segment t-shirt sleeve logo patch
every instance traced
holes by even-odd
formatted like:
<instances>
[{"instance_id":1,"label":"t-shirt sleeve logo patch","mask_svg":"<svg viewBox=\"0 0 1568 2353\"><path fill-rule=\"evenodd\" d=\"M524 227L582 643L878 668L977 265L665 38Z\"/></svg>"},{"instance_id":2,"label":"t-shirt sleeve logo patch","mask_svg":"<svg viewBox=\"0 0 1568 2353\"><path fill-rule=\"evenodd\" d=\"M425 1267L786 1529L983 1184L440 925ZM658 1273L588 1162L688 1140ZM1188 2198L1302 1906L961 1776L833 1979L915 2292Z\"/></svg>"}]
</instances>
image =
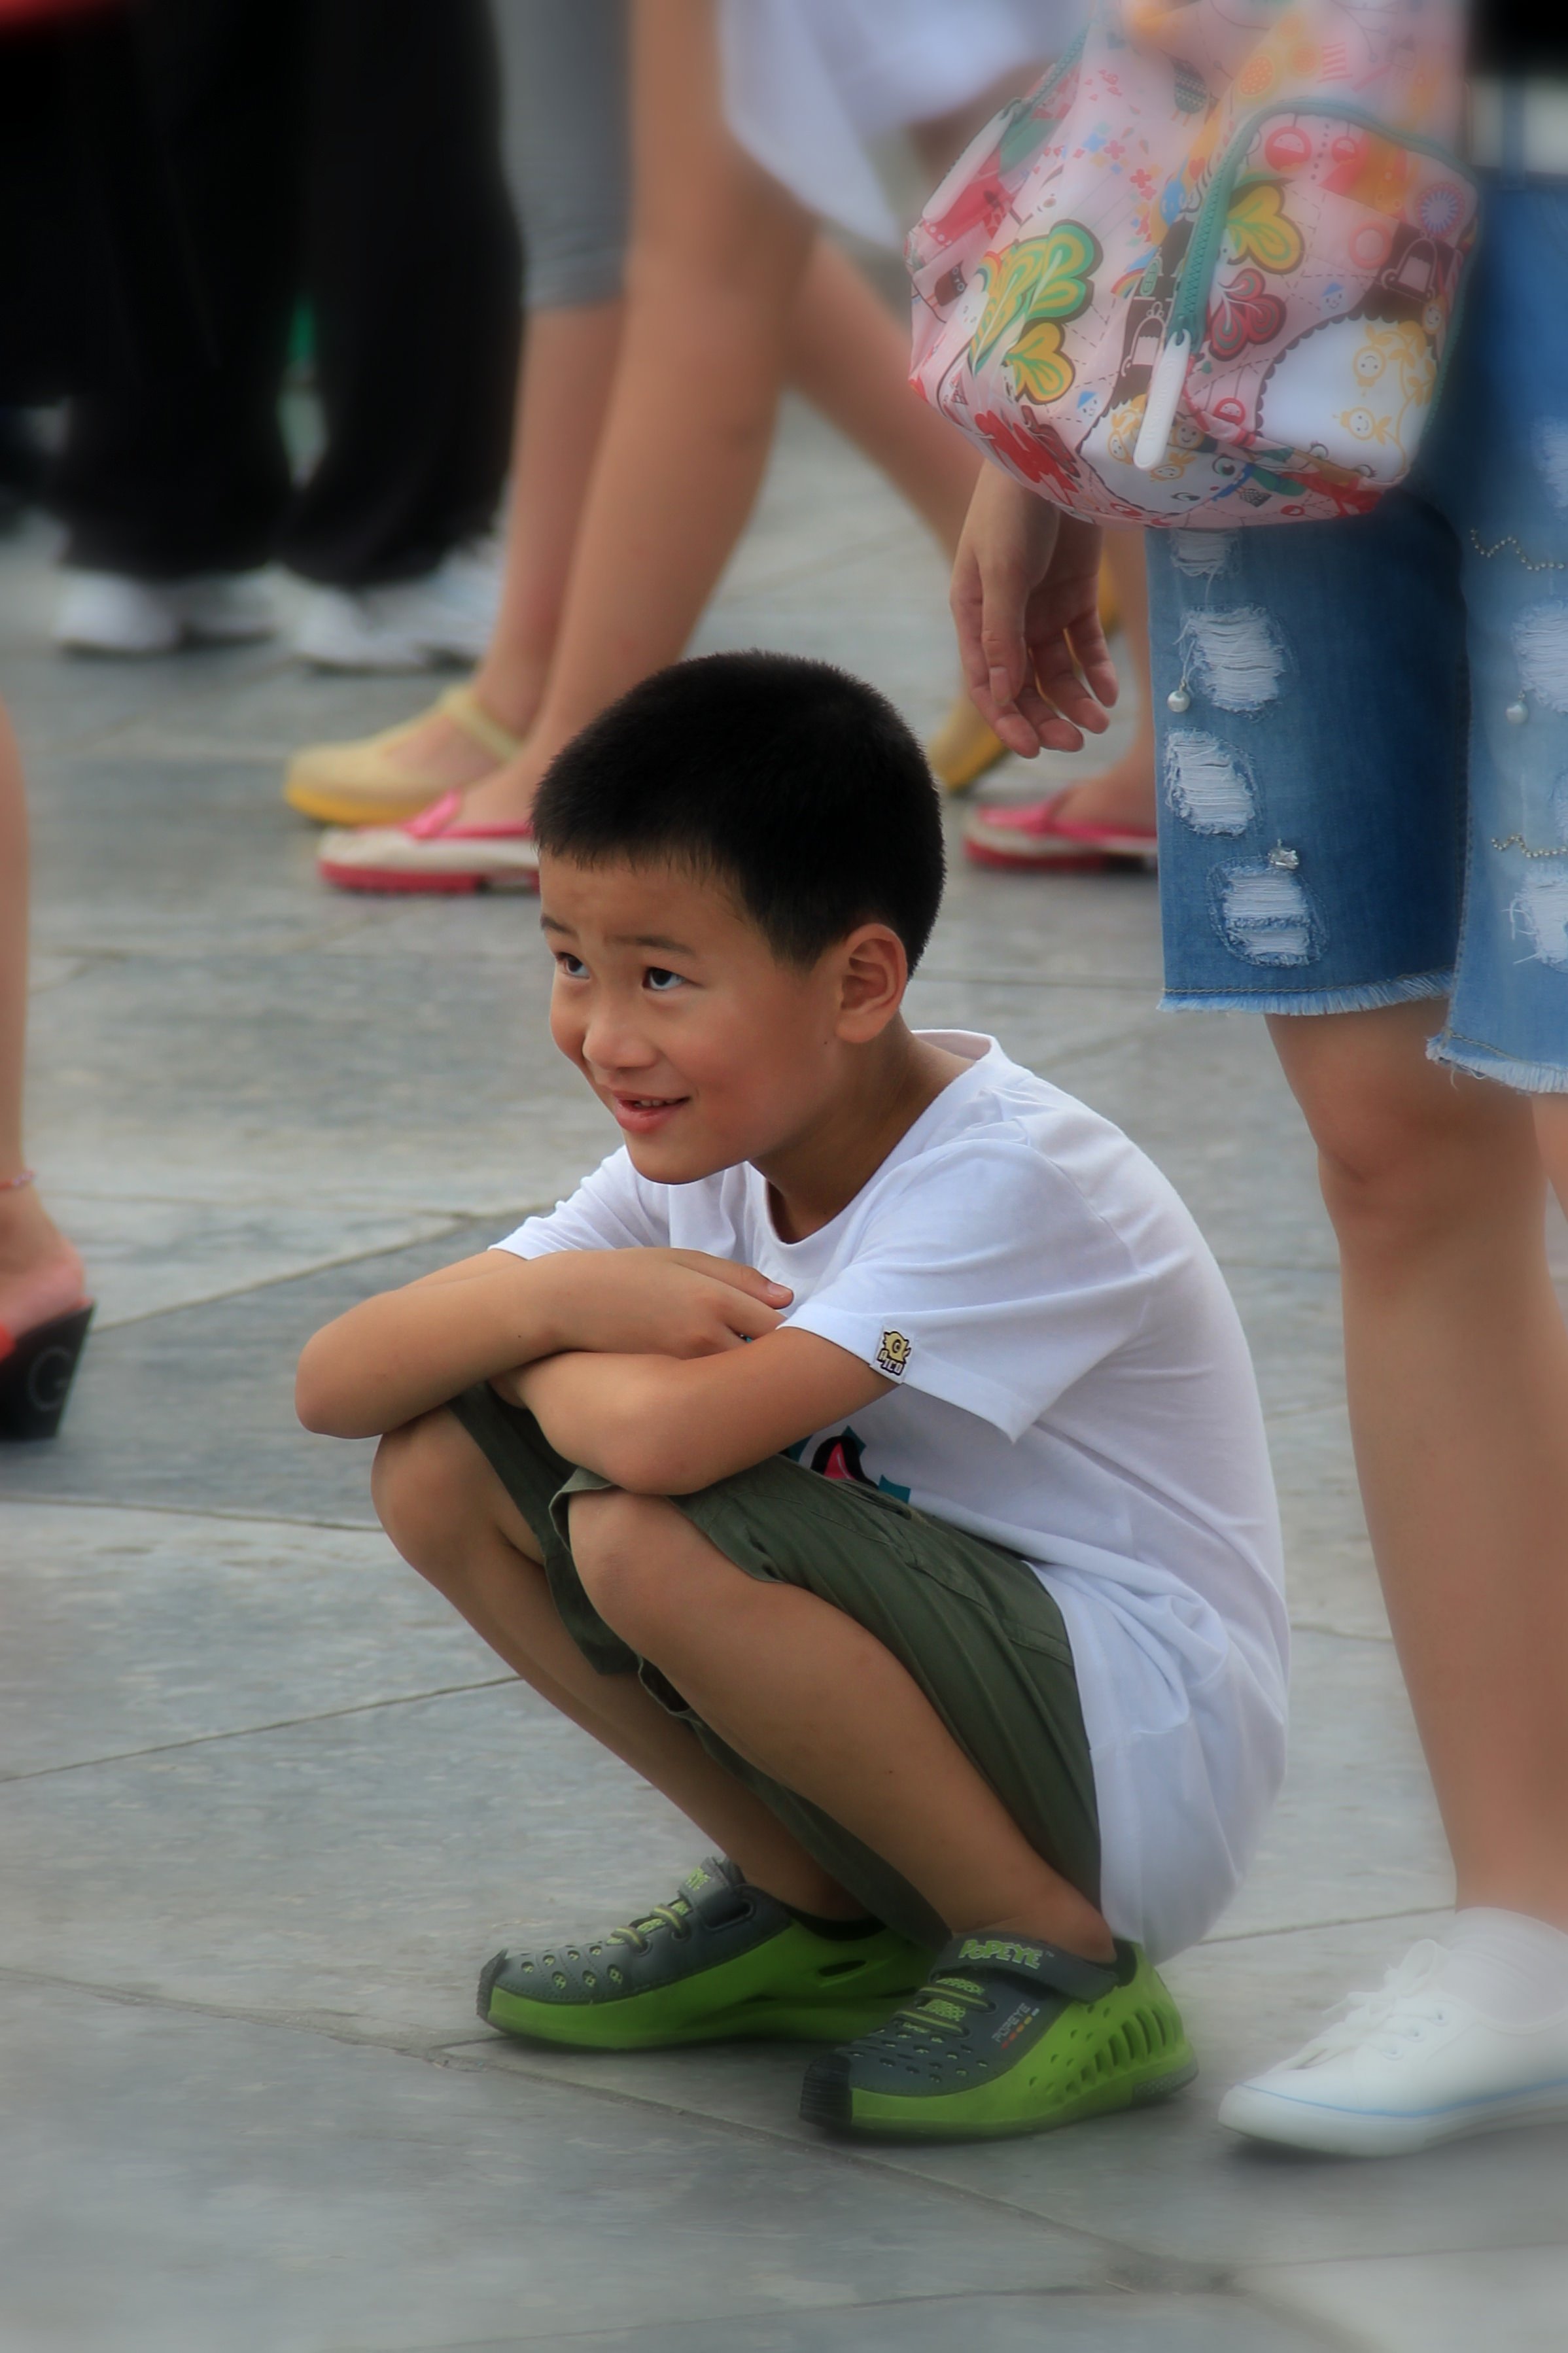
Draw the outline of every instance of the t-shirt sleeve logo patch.
<instances>
[{"instance_id":1,"label":"t-shirt sleeve logo patch","mask_svg":"<svg viewBox=\"0 0 1568 2353\"><path fill-rule=\"evenodd\" d=\"M899 1331L890 1328L883 1330L875 1360L876 1368L890 1378L901 1379L906 1372L911 1353L912 1345L910 1339Z\"/></svg>"}]
</instances>

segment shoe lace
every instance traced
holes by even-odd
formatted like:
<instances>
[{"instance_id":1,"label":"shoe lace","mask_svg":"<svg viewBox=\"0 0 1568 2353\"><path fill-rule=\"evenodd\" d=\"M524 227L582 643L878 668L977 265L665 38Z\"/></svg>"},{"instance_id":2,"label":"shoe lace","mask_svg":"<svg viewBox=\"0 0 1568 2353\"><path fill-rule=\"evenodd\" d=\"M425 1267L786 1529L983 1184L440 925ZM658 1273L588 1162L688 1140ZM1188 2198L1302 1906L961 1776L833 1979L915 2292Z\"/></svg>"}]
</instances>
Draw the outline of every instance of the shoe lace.
<instances>
[{"instance_id":1,"label":"shoe lace","mask_svg":"<svg viewBox=\"0 0 1568 2353\"><path fill-rule=\"evenodd\" d=\"M658 1905L631 1923L610 1931L604 1941L605 1945L621 1944L629 1947L634 1954L640 1955L648 1949L653 1935L666 1929L682 1941L691 1934L691 1907L685 1895L679 1894L667 1904Z\"/></svg>"},{"instance_id":2,"label":"shoe lace","mask_svg":"<svg viewBox=\"0 0 1568 2353\"><path fill-rule=\"evenodd\" d=\"M1445 2014L1436 1980L1449 1956L1441 1945L1424 1939L1386 1974L1383 1985L1374 1990L1352 1991L1300 2055L1300 2063L1332 2058L1374 2043L1392 2056L1423 2037L1433 2023L1441 2021Z\"/></svg>"},{"instance_id":3,"label":"shoe lace","mask_svg":"<svg viewBox=\"0 0 1568 2353\"><path fill-rule=\"evenodd\" d=\"M942 1974L921 1988L908 2003L900 2007L879 2032L896 2043L922 2045L928 2048L963 2037L973 2015L992 2010L995 2007L984 1987L970 1978Z\"/></svg>"}]
</instances>

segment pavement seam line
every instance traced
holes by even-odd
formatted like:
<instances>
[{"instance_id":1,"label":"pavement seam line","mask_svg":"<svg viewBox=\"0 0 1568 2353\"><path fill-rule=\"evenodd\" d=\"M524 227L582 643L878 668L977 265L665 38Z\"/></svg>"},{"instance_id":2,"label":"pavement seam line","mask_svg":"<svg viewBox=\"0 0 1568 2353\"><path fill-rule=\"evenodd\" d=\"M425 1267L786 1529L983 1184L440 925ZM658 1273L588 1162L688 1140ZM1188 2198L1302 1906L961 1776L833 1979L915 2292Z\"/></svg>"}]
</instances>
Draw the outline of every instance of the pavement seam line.
<instances>
[{"instance_id":1,"label":"pavement seam line","mask_svg":"<svg viewBox=\"0 0 1568 2353\"><path fill-rule=\"evenodd\" d=\"M458 1212L429 1212L428 1217L445 1220L437 1231L417 1234L382 1251L359 1251L316 1260L259 1282L238 1284L125 1315L99 1319L100 1331L127 1330L174 1314L262 1293L284 1282L306 1279L372 1258L418 1246L425 1242L444 1240L471 1219Z\"/></svg>"},{"instance_id":2,"label":"pavement seam line","mask_svg":"<svg viewBox=\"0 0 1568 2353\"><path fill-rule=\"evenodd\" d=\"M385 1709L409 1705L443 1697L518 1685L521 1679L511 1673L476 1682L395 1695L335 1709L152 1745L133 1751L119 1752L20 1772L0 1772L0 1788L124 1762L329 1722Z\"/></svg>"},{"instance_id":3,"label":"pavement seam line","mask_svg":"<svg viewBox=\"0 0 1568 2353\"><path fill-rule=\"evenodd\" d=\"M0 1504L0 1511L37 1508L145 1513L184 1519L213 1520L226 1523L363 1534L382 1534L379 1521L369 1519L353 1521L211 1505L190 1505L113 1496L80 1495L59 1492L12 1496Z\"/></svg>"},{"instance_id":4,"label":"pavement seam line","mask_svg":"<svg viewBox=\"0 0 1568 2353\"><path fill-rule=\"evenodd\" d=\"M1406 1907L1392 1912L1338 1916L1330 1919L1303 1922L1204 1938L1190 1950L1204 1951L1280 1936L1310 1934L1321 1930L1367 1925L1375 1925L1451 1915L1453 1906L1439 1905Z\"/></svg>"},{"instance_id":5,"label":"pavement seam line","mask_svg":"<svg viewBox=\"0 0 1568 2353\"><path fill-rule=\"evenodd\" d=\"M103 1327L111 1330L122 1330L207 1305L266 1293L292 1282L308 1280L320 1273L367 1262L377 1258L393 1256L427 1241L447 1239L464 1225L489 1222L482 1212L475 1216L464 1212L431 1210L421 1214L445 1221L443 1230L414 1237L410 1240L326 1259L257 1282L116 1319ZM525 1208L521 1214L521 1219L540 1212Z\"/></svg>"},{"instance_id":6,"label":"pavement seam line","mask_svg":"<svg viewBox=\"0 0 1568 2353\"><path fill-rule=\"evenodd\" d=\"M968 2303L1019 2303L1049 2299L1053 2303L1133 2295L1150 2296L1167 2292L1180 2297L1209 2295L1238 2304L1258 2303L1258 2317L1280 2318L1279 2307L1253 2298L1248 2291L1225 2284L1215 2287L1129 2288L1124 2282L1112 2281L1103 2285L960 2289L949 2294L891 2295L797 2306L773 2306L716 2316L690 2326L721 2329L744 2324L823 2318L843 2319L857 2315L939 2309ZM548 2333L458 2340L397 2348L397 2353L527 2353L531 2346L583 2346L634 2347L642 2326L635 2323L630 2328L549 2329ZM1324 2334L1325 2324L1314 2323L1310 2330L1297 2315L1289 2316L1306 2341L1312 2335L1324 2348L1346 2348L1351 2342L1337 2330ZM351 2353L374 2353L374 2348L354 2348ZM1363 2353L1363 2340L1357 2339L1353 2353Z\"/></svg>"}]
</instances>

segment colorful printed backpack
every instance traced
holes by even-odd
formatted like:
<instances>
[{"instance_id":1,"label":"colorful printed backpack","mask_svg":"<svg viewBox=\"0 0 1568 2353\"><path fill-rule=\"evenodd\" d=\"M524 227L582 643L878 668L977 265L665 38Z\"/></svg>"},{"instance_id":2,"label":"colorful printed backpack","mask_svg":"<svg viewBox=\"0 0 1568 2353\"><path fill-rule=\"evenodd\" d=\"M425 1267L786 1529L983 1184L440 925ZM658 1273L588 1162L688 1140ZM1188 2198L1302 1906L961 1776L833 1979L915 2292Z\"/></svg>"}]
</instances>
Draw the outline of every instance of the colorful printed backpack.
<instances>
[{"instance_id":1,"label":"colorful printed backpack","mask_svg":"<svg viewBox=\"0 0 1568 2353\"><path fill-rule=\"evenodd\" d=\"M1205 526L1325 519L1365 510L1409 471L1441 377L1476 222L1477 188L1451 149L1461 99L1459 6L1447 0L1100 0L1079 45L1032 94L1005 108L948 174L908 242L915 300L913 383L1013 476L1067 510L1105 521Z\"/></svg>"}]
</instances>

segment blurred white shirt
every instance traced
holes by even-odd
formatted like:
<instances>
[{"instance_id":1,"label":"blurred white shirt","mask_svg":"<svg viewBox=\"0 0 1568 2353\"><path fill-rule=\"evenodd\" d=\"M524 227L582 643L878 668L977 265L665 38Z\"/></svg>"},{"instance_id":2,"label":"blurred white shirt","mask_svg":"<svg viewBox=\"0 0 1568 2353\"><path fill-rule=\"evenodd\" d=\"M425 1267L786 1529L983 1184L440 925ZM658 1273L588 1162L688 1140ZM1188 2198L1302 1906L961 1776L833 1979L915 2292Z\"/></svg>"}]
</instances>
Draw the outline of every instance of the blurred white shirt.
<instances>
[{"instance_id":1,"label":"blurred white shirt","mask_svg":"<svg viewBox=\"0 0 1568 2353\"><path fill-rule=\"evenodd\" d=\"M806 206L873 241L897 247L902 233L868 151L870 142L905 126L946 114L973 100L1005 75L1034 66L1043 71L1075 38L1088 12L1088 0L721 0L726 115L740 142Z\"/></svg>"}]
</instances>

